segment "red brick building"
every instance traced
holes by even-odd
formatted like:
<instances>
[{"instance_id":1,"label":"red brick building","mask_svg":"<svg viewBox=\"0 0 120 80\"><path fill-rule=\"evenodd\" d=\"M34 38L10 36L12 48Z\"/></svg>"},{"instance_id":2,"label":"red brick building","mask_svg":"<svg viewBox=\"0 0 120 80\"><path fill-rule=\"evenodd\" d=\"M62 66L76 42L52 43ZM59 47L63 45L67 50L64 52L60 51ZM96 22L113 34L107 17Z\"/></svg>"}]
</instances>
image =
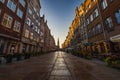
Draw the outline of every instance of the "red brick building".
<instances>
[{"instance_id":1,"label":"red brick building","mask_svg":"<svg viewBox=\"0 0 120 80\"><path fill-rule=\"evenodd\" d=\"M84 51L83 53L91 54L93 53L102 54L115 53L119 53L120 51L120 1L116 0L85 0L83 4L81 4L79 9L80 15L80 24L77 30L73 30L74 34L69 42L71 42L68 44L72 44L70 47L80 44L82 45L78 46L79 47L83 48L78 50L83 51ZM69 41L69 38L67 37L64 44L65 44L68 39ZM69 46L70 45L65 45L65 47L69 47ZM76 26L74 25L73 25L74 27ZM71 32L68 33L71 34ZM79 36L79 37L76 36L80 35ZM76 43L74 44L71 43Z\"/></svg>"},{"instance_id":2,"label":"red brick building","mask_svg":"<svg viewBox=\"0 0 120 80\"><path fill-rule=\"evenodd\" d=\"M101 13L103 25L105 30L106 42L107 43L109 48L109 52L113 52L118 53L120 52L120 1L118 0L102 0L104 1L99 1L100 15Z\"/></svg>"},{"instance_id":3,"label":"red brick building","mask_svg":"<svg viewBox=\"0 0 120 80\"><path fill-rule=\"evenodd\" d=\"M40 48L40 44L41 46L40 41L40 30L41 26L40 19L40 11L41 7L40 2L39 0L29 0L26 14L25 19L23 32L22 37L21 48L20 49L21 51L19 52L31 52L29 53L35 52L33 53L41 51Z\"/></svg>"},{"instance_id":4,"label":"red brick building","mask_svg":"<svg viewBox=\"0 0 120 80\"><path fill-rule=\"evenodd\" d=\"M25 19L25 17L27 6L27 0L0 0L0 54L9 54L18 53L19 51L21 38L23 30L24 23Z\"/></svg>"}]
</instances>

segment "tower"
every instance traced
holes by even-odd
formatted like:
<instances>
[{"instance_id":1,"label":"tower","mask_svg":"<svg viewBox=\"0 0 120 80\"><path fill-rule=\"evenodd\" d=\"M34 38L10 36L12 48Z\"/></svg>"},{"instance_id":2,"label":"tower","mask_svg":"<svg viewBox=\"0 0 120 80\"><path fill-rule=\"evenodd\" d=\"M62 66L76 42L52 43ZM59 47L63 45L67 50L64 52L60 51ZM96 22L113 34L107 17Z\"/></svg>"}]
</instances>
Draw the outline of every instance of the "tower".
<instances>
[{"instance_id":1,"label":"tower","mask_svg":"<svg viewBox=\"0 0 120 80\"><path fill-rule=\"evenodd\" d=\"M59 37L57 42L58 50L60 48L59 43Z\"/></svg>"}]
</instances>

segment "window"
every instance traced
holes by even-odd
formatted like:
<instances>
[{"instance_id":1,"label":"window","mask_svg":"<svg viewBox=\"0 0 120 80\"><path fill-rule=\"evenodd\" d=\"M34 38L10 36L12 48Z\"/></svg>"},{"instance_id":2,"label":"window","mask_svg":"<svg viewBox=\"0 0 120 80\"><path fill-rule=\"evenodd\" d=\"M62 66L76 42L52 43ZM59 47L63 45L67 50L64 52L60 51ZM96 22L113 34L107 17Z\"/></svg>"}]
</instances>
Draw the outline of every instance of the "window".
<instances>
[{"instance_id":1,"label":"window","mask_svg":"<svg viewBox=\"0 0 120 80\"><path fill-rule=\"evenodd\" d=\"M34 23L32 21L31 28L34 29Z\"/></svg>"},{"instance_id":2,"label":"window","mask_svg":"<svg viewBox=\"0 0 120 80\"><path fill-rule=\"evenodd\" d=\"M88 11L88 9L86 9L86 14Z\"/></svg>"},{"instance_id":3,"label":"window","mask_svg":"<svg viewBox=\"0 0 120 80\"><path fill-rule=\"evenodd\" d=\"M87 26L89 23L89 18L87 18Z\"/></svg>"},{"instance_id":4,"label":"window","mask_svg":"<svg viewBox=\"0 0 120 80\"><path fill-rule=\"evenodd\" d=\"M14 12L15 12L16 6L16 4L12 1L14 0L9 0L7 4L7 7L13 11Z\"/></svg>"},{"instance_id":5,"label":"window","mask_svg":"<svg viewBox=\"0 0 120 80\"><path fill-rule=\"evenodd\" d=\"M34 41L36 41L37 40L35 36L34 37Z\"/></svg>"},{"instance_id":6,"label":"window","mask_svg":"<svg viewBox=\"0 0 120 80\"><path fill-rule=\"evenodd\" d=\"M92 36L96 35L95 34L95 28L93 28L92 31Z\"/></svg>"},{"instance_id":7,"label":"window","mask_svg":"<svg viewBox=\"0 0 120 80\"><path fill-rule=\"evenodd\" d=\"M95 2L95 0L92 0L92 2Z\"/></svg>"},{"instance_id":8,"label":"window","mask_svg":"<svg viewBox=\"0 0 120 80\"><path fill-rule=\"evenodd\" d=\"M25 37L28 38L29 38L29 30L26 29L25 32Z\"/></svg>"},{"instance_id":9,"label":"window","mask_svg":"<svg viewBox=\"0 0 120 80\"><path fill-rule=\"evenodd\" d=\"M38 23L38 20L36 20L36 23Z\"/></svg>"},{"instance_id":10,"label":"window","mask_svg":"<svg viewBox=\"0 0 120 80\"><path fill-rule=\"evenodd\" d=\"M35 30L37 33L37 26L35 26Z\"/></svg>"},{"instance_id":11,"label":"window","mask_svg":"<svg viewBox=\"0 0 120 80\"><path fill-rule=\"evenodd\" d=\"M94 21L93 20L93 15L91 13L90 18L90 22Z\"/></svg>"},{"instance_id":12,"label":"window","mask_svg":"<svg viewBox=\"0 0 120 80\"><path fill-rule=\"evenodd\" d=\"M99 15L98 10L99 9L95 9L93 15L95 19L98 15Z\"/></svg>"},{"instance_id":13,"label":"window","mask_svg":"<svg viewBox=\"0 0 120 80\"><path fill-rule=\"evenodd\" d=\"M30 39L33 39L33 33L30 33Z\"/></svg>"},{"instance_id":14,"label":"window","mask_svg":"<svg viewBox=\"0 0 120 80\"><path fill-rule=\"evenodd\" d=\"M19 0L19 1L24 8L25 6L25 1L23 0Z\"/></svg>"},{"instance_id":15,"label":"window","mask_svg":"<svg viewBox=\"0 0 120 80\"><path fill-rule=\"evenodd\" d=\"M39 18L39 13L37 11L37 15Z\"/></svg>"},{"instance_id":16,"label":"window","mask_svg":"<svg viewBox=\"0 0 120 80\"><path fill-rule=\"evenodd\" d=\"M42 31L40 34L42 37L44 35Z\"/></svg>"},{"instance_id":17,"label":"window","mask_svg":"<svg viewBox=\"0 0 120 80\"><path fill-rule=\"evenodd\" d=\"M34 11L37 12L37 10L34 6Z\"/></svg>"},{"instance_id":18,"label":"window","mask_svg":"<svg viewBox=\"0 0 120 80\"><path fill-rule=\"evenodd\" d=\"M2 25L6 27L11 28L12 23L13 19L12 17L6 14L4 14L4 19L3 17Z\"/></svg>"},{"instance_id":19,"label":"window","mask_svg":"<svg viewBox=\"0 0 120 80\"><path fill-rule=\"evenodd\" d=\"M98 34L102 32L102 28L101 24L98 24L96 27L96 33Z\"/></svg>"},{"instance_id":20,"label":"window","mask_svg":"<svg viewBox=\"0 0 120 80\"><path fill-rule=\"evenodd\" d=\"M90 34L89 32L90 36L91 38L93 36L92 31L92 29L90 29Z\"/></svg>"},{"instance_id":21,"label":"window","mask_svg":"<svg viewBox=\"0 0 120 80\"><path fill-rule=\"evenodd\" d=\"M0 2L4 3L6 1L4 0L0 0Z\"/></svg>"},{"instance_id":22,"label":"window","mask_svg":"<svg viewBox=\"0 0 120 80\"><path fill-rule=\"evenodd\" d=\"M83 26L86 27L86 23L84 21Z\"/></svg>"},{"instance_id":23,"label":"window","mask_svg":"<svg viewBox=\"0 0 120 80\"><path fill-rule=\"evenodd\" d=\"M20 22L16 21L15 20L14 29L12 30L19 32L20 32L21 25Z\"/></svg>"},{"instance_id":24,"label":"window","mask_svg":"<svg viewBox=\"0 0 120 80\"><path fill-rule=\"evenodd\" d=\"M39 38L37 38L37 42L39 42Z\"/></svg>"},{"instance_id":25,"label":"window","mask_svg":"<svg viewBox=\"0 0 120 80\"><path fill-rule=\"evenodd\" d=\"M35 19L35 15L33 13L33 19Z\"/></svg>"},{"instance_id":26,"label":"window","mask_svg":"<svg viewBox=\"0 0 120 80\"><path fill-rule=\"evenodd\" d=\"M3 53L4 48L5 44L5 40L1 38L0 39L0 53Z\"/></svg>"},{"instance_id":27,"label":"window","mask_svg":"<svg viewBox=\"0 0 120 80\"><path fill-rule=\"evenodd\" d=\"M89 10L91 8L91 4L89 4L88 6Z\"/></svg>"},{"instance_id":28,"label":"window","mask_svg":"<svg viewBox=\"0 0 120 80\"><path fill-rule=\"evenodd\" d=\"M115 16L118 24L120 24L120 10L119 10L115 12Z\"/></svg>"},{"instance_id":29,"label":"window","mask_svg":"<svg viewBox=\"0 0 120 80\"><path fill-rule=\"evenodd\" d=\"M31 22L30 18L27 18L27 22L26 22L30 27L31 23Z\"/></svg>"},{"instance_id":30,"label":"window","mask_svg":"<svg viewBox=\"0 0 120 80\"><path fill-rule=\"evenodd\" d=\"M106 0L102 0L101 5L102 9L104 10L108 5Z\"/></svg>"},{"instance_id":31,"label":"window","mask_svg":"<svg viewBox=\"0 0 120 80\"><path fill-rule=\"evenodd\" d=\"M40 26L40 22L39 21L38 26Z\"/></svg>"},{"instance_id":32,"label":"window","mask_svg":"<svg viewBox=\"0 0 120 80\"><path fill-rule=\"evenodd\" d=\"M30 15L32 15L32 11L29 7L28 11Z\"/></svg>"},{"instance_id":33,"label":"window","mask_svg":"<svg viewBox=\"0 0 120 80\"><path fill-rule=\"evenodd\" d=\"M91 31L90 29L88 32L88 38L90 38L91 34L90 35Z\"/></svg>"},{"instance_id":34,"label":"window","mask_svg":"<svg viewBox=\"0 0 120 80\"><path fill-rule=\"evenodd\" d=\"M109 32L113 30L113 25L111 17L107 17L109 18L106 18L105 22L107 29L108 33Z\"/></svg>"},{"instance_id":35,"label":"window","mask_svg":"<svg viewBox=\"0 0 120 80\"><path fill-rule=\"evenodd\" d=\"M45 40L41 39L41 43L44 43L44 41Z\"/></svg>"},{"instance_id":36,"label":"window","mask_svg":"<svg viewBox=\"0 0 120 80\"><path fill-rule=\"evenodd\" d=\"M40 29L38 29L38 35L40 33Z\"/></svg>"},{"instance_id":37,"label":"window","mask_svg":"<svg viewBox=\"0 0 120 80\"><path fill-rule=\"evenodd\" d=\"M23 13L18 7L17 14L21 19L23 17Z\"/></svg>"}]
</instances>

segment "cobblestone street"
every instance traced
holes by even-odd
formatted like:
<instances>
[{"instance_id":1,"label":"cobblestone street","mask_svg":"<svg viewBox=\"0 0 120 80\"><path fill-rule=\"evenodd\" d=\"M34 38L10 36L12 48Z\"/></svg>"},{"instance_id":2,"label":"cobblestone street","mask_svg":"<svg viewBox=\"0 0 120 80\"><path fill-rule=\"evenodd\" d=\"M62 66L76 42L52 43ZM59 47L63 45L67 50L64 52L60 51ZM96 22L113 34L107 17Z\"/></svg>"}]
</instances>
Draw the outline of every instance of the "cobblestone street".
<instances>
[{"instance_id":1,"label":"cobblestone street","mask_svg":"<svg viewBox=\"0 0 120 80\"><path fill-rule=\"evenodd\" d=\"M86 60L66 53L64 52L59 51L57 52L51 53L42 55L42 56L37 57L33 57L30 59L17 62L12 63L10 64L0 65L0 80L120 80L120 71L115 69L109 68L106 66L98 63L94 63L93 61Z\"/></svg>"}]
</instances>

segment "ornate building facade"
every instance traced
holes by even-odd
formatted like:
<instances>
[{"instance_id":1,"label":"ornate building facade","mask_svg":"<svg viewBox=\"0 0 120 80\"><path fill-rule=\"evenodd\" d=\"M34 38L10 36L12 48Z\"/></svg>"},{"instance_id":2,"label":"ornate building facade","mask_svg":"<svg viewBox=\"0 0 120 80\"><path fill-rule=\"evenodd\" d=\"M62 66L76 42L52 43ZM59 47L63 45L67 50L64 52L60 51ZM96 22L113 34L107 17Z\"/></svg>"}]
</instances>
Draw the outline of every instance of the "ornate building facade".
<instances>
[{"instance_id":1,"label":"ornate building facade","mask_svg":"<svg viewBox=\"0 0 120 80\"><path fill-rule=\"evenodd\" d=\"M70 28L69 33L67 37L66 38L65 42L63 44L63 48L71 47L77 45L81 48L79 50L83 52L84 53L91 54L95 52L99 54L105 53L109 54L108 53L114 52L116 53L120 51L120 39L119 22L120 16L119 18L120 13L119 10L119 6L120 2L117 0L85 0L84 3L81 4L79 8L79 17L77 21L80 22L80 23L77 28L78 29L74 29L73 26L71 31L71 25ZM73 34L72 37L69 38L70 34ZM72 25L75 27L76 27L76 25ZM74 22L76 21L71 22L74 23ZM75 18L77 18L76 16ZM77 22L76 23L77 25ZM73 44L74 43L76 44ZM71 44L73 45L70 45Z\"/></svg>"},{"instance_id":2,"label":"ornate building facade","mask_svg":"<svg viewBox=\"0 0 120 80\"><path fill-rule=\"evenodd\" d=\"M23 29L25 18L27 7L28 3L27 5L27 0L23 1L25 0L21 0L15 1L17 0L0 0L0 53L3 54L12 54L20 52L20 45Z\"/></svg>"},{"instance_id":3,"label":"ornate building facade","mask_svg":"<svg viewBox=\"0 0 120 80\"><path fill-rule=\"evenodd\" d=\"M29 0L28 4L27 11L25 19L23 32L22 36L21 51L22 52L38 52L41 50L39 49L41 44L40 43L40 26L41 28L40 21L40 12L41 6L39 0Z\"/></svg>"},{"instance_id":4,"label":"ornate building facade","mask_svg":"<svg viewBox=\"0 0 120 80\"><path fill-rule=\"evenodd\" d=\"M51 46L55 46L54 42L54 38L52 38L49 27L48 28L47 21L45 21L45 18L44 14L41 18L40 13L41 6L40 4L40 0L0 0L0 55L12 54L13 56L16 53L34 53L44 51L50 51L52 49Z\"/></svg>"}]
</instances>

